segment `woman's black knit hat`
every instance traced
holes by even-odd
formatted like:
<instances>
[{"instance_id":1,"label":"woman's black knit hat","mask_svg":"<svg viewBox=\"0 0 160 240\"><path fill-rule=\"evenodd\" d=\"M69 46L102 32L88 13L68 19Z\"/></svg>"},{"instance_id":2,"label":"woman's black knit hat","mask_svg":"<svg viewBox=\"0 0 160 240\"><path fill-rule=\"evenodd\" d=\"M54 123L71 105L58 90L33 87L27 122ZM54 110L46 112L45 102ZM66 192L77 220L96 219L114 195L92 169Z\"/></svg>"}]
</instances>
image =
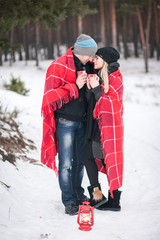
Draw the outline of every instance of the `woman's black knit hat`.
<instances>
[{"instance_id":1,"label":"woman's black knit hat","mask_svg":"<svg viewBox=\"0 0 160 240\"><path fill-rule=\"evenodd\" d=\"M108 47L99 48L96 53L96 55L97 55L103 59L103 60L109 64L113 62L118 62L116 61L120 58L120 54L119 53L115 48L111 47L108 46Z\"/></svg>"}]
</instances>

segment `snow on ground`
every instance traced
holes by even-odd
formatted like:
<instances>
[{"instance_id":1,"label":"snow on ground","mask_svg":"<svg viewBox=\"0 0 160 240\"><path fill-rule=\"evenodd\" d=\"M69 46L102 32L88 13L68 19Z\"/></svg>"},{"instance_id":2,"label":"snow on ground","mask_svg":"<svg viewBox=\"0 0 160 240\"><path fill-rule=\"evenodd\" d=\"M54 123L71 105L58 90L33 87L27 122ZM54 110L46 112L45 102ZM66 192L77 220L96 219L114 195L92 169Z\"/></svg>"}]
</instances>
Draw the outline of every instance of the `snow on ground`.
<instances>
[{"instance_id":1,"label":"snow on ground","mask_svg":"<svg viewBox=\"0 0 160 240\"><path fill-rule=\"evenodd\" d=\"M159 186L160 178L160 129L159 125L160 119L160 63L153 59L149 61L150 73L144 73L144 66L143 59L120 60L121 70L124 76L124 114L125 134L124 149L125 153L124 172L124 177L121 200L122 212L105 212L94 210L95 223L91 231L85 232L78 230L77 216L69 216L64 213L64 208L61 202L61 194L59 188L57 179L53 171L44 166L40 162L40 149L42 133L42 121L40 112L46 71L51 61L42 61L39 68L35 68L35 62L30 61L27 66L22 62L17 62L10 68L6 62L0 69L0 100L3 104L3 108L13 111L15 108L19 111L18 120L20 124L20 129L24 134L24 136L33 140L38 150L30 152L29 156L38 160L36 165L31 163L18 160L16 167L8 162L2 162L0 158L0 180L9 186L9 189L0 184L0 240L37 240L47 238L51 240L90 239L95 240L102 237L109 240L158 240L160 233L159 223L160 221L160 190ZM10 91L6 91L3 87L3 82L9 82L10 74L16 77L20 77L25 83L26 88L31 90L27 96L22 96ZM100 180L104 194L107 195L108 186L105 174L100 174ZM87 190L88 182L86 174L84 175L83 185Z\"/></svg>"}]
</instances>

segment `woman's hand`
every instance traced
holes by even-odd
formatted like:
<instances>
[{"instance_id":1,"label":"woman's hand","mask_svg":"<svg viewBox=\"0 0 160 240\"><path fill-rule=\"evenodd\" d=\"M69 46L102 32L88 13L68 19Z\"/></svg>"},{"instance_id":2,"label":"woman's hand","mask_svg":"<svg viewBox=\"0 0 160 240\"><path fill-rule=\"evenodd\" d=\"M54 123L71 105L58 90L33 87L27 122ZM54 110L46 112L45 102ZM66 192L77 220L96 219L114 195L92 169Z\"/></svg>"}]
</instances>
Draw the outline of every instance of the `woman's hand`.
<instances>
[{"instance_id":1,"label":"woman's hand","mask_svg":"<svg viewBox=\"0 0 160 240\"><path fill-rule=\"evenodd\" d=\"M87 82L86 82L88 89L91 89L90 80L89 76L88 78L87 76Z\"/></svg>"},{"instance_id":2,"label":"woman's hand","mask_svg":"<svg viewBox=\"0 0 160 240\"><path fill-rule=\"evenodd\" d=\"M91 88L95 88L95 87L99 86L99 77L96 75L93 76L89 78L91 80L89 81L90 85Z\"/></svg>"}]
</instances>

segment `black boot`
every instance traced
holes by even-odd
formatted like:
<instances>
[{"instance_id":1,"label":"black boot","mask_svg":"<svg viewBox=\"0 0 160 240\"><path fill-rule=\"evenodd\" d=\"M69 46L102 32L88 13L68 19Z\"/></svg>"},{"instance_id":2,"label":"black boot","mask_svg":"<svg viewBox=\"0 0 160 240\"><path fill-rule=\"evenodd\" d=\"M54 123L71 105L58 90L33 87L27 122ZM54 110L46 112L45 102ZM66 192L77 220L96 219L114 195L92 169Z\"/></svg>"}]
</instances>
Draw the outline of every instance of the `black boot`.
<instances>
[{"instance_id":1,"label":"black boot","mask_svg":"<svg viewBox=\"0 0 160 240\"><path fill-rule=\"evenodd\" d=\"M90 205L95 207L96 208L100 206L106 202L107 202L107 201L106 197L102 194L100 185L98 183L98 186L89 186L88 189L90 196Z\"/></svg>"},{"instance_id":2,"label":"black boot","mask_svg":"<svg viewBox=\"0 0 160 240\"><path fill-rule=\"evenodd\" d=\"M120 203L120 199L121 191L117 190L114 190L113 192L114 198L112 198L110 192L108 194L108 201L104 204L98 207L97 209L99 210L108 211L106 210L115 211L120 211L121 209Z\"/></svg>"}]
</instances>

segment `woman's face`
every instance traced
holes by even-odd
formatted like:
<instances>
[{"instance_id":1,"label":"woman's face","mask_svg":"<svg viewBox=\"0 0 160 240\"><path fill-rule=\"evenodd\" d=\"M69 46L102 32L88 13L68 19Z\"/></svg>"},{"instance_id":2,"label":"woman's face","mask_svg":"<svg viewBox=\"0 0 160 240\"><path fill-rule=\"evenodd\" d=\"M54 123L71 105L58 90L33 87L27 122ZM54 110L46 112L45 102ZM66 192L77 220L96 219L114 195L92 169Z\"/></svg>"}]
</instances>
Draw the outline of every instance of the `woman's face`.
<instances>
[{"instance_id":1,"label":"woman's face","mask_svg":"<svg viewBox=\"0 0 160 240\"><path fill-rule=\"evenodd\" d=\"M104 60L100 57L96 55L94 61L93 59L94 64L94 68L97 69L101 69L102 68L104 64Z\"/></svg>"}]
</instances>

